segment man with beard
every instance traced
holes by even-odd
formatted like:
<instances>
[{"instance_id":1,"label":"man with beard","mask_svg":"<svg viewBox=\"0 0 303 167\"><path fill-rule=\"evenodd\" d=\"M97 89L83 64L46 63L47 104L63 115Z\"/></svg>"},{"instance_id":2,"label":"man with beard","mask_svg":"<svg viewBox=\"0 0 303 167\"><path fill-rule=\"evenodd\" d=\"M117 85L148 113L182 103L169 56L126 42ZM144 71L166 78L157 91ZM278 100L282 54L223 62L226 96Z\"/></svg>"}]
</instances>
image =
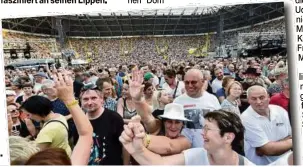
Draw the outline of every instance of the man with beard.
<instances>
[{"instance_id":1,"label":"man with beard","mask_svg":"<svg viewBox=\"0 0 303 167\"><path fill-rule=\"evenodd\" d=\"M256 85L265 86L265 85L264 81L260 78L261 73L258 73L257 69L255 68L247 68L247 69L244 74L245 74L246 78L244 80L245 85L246 83L245 87L243 84L243 87L245 90L249 88L251 86Z\"/></svg>"},{"instance_id":2,"label":"man with beard","mask_svg":"<svg viewBox=\"0 0 303 167\"><path fill-rule=\"evenodd\" d=\"M264 81L260 78L261 73L258 73L256 68L247 68L247 70L243 73L246 77L242 83L241 82L244 91L241 97L241 106L239 107L241 112L242 112L248 108L249 104L247 98L246 91L247 91L249 87L256 85L265 86L265 85Z\"/></svg>"},{"instance_id":3,"label":"man with beard","mask_svg":"<svg viewBox=\"0 0 303 167\"><path fill-rule=\"evenodd\" d=\"M123 127L124 123L122 118L117 112L113 112L103 107L104 101L103 95L100 90L94 89L85 89L81 92L80 96L82 107L87 113L87 115L93 127L93 140L94 142L88 166L89 165L122 165L122 146L119 141L119 137L123 131ZM77 134L75 137L77 142Z\"/></svg>"}]
</instances>

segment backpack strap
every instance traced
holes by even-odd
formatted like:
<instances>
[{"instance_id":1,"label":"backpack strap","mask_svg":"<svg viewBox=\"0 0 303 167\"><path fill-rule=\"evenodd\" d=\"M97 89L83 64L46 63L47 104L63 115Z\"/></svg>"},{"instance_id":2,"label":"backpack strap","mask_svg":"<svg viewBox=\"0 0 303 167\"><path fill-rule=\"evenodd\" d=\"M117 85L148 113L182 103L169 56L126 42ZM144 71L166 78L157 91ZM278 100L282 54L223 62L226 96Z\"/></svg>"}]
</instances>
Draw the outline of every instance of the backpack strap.
<instances>
[{"instance_id":1,"label":"backpack strap","mask_svg":"<svg viewBox=\"0 0 303 167\"><path fill-rule=\"evenodd\" d=\"M176 93L178 88L179 82L178 80L177 83L173 96L174 100L176 97Z\"/></svg>"},{"instance_id":2,"label":"backpack strap","mask_svg":"<svg viewBox=\"0 0 303 167\"><path fill-rule=\"evenodd\" d=\"M239 166L244 166L244 157L242 155L238 154L239 162Z\"/></svg>"},{"instance_id":3,"label":"backpack strap","mask_svg":"<svg viewBox=\"0 0 303 167\"><path fill-rule=\"evenodd\" d=\"M48 124L52 122L56 122L61 123L66 129L68 133L69 131L68 127L61 121L59 120L51 120L49 121L46 123L45 123L43 127L47 126Z\"/></svg>"}]
</instances>

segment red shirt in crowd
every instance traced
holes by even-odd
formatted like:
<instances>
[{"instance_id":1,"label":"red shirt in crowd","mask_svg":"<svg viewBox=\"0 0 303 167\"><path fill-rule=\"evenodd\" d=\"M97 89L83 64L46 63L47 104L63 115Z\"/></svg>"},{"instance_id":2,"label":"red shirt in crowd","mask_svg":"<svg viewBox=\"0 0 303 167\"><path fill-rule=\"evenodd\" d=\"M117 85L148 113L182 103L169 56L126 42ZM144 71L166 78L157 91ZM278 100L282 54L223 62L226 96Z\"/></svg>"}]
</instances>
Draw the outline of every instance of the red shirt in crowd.
<instances>
[{"instance_id":1,"label":"red shirt in crowd","mask_svg":"<svg viewBox=\"0 0 303 167\"><path fill-rule=\"evenodd\" d=\"M270 104L281 106L283 108L287 111L288 111L289 100L290 99L286 97L283 92L279 93L278 93L274 95L270 98Z\"/></svg>"}]
</instances>

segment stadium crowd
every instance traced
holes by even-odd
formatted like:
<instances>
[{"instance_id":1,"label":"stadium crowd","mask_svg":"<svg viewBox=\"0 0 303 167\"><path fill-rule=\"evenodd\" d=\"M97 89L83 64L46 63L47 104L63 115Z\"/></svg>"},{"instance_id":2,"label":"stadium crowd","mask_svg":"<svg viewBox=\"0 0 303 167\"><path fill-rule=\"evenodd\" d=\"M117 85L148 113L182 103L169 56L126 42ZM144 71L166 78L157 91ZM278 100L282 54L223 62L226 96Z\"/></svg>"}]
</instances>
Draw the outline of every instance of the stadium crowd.
<instances>
[{"instance_id":1,"label":"stadium crowd","mask_svg":"<svg viewBox=\"0 0 303 167\"><path fill-rule=\"evenodd\" d=\"M198 61L185 60L181 61L161 62L146 61L139 64L130 62L93 65L65 68L45 65L38 69L33 68L25 69L7 69L5 78L11 161L13 165L157 165L292 165L292 140L289 98L289 85L287 65L287 60L283 57L278 55L268 58L205 58Z\"/></svg>"},{"instance_id":2,"label":"stadium crowd","mask_svg":"<svg viewBox=\"0 0 303 167\"><path fill-rule=\"evenodd\" d=\"M215 52L218 45L216 34L201 35L195 36L189 36L153 37L121 38L88 39L70 38L69 37L63 49L58 42L49 42L52 41L56 41L56 37L38 36L13 32L6 32L3 36L4 40L8 40L12 42L4 43L4 49L17 48L24 48L25 41L28 42L34 51L32 58L50 58L52 57L51 53L56 52L60 52L60 50L74 50L76 53L76 58L83 59L91 59L95 64L106 63L104 64L113 63L126 63L130 62L135 63L139 63L146 60L146 57L153 61L157 61L161 60L166 61L168 57L176 61L180 61L186 59L194 59L187 56L190 48L200 48L207 47L207 52ZM285 32L285 18L280 18L275 20L271 20L267 22L250 27L246 27L236 30L223 31L222 45L230 45L237 49L239 43L239 39L238 37L240 33L250 33L255 32L257 36L250 36L242 40L240 43L245 42L248 46L254 43L250 41L255 41L260 33L273 32L278 33ZM9 53L5 55L5 65L11 62ZM36 41L40 40L42 41L38 43L30 41ZM112 59L108 59L109 55ZM206 44L208 40L208 46Z\"/></svg>"},{"instance_id":3,"label":"stadium crowd","mask_svg":"<svg viewBox=\"0 0 303 167\"><path fill-rule=\"evenodd\" d=\"M206 47L208 51L215 51L216 34L181 37L153 37L98 39L69 39L64 49L75 50L77 58L92 60L86 65L61 67L57 64L45 64L38 67L5 69L6 96L11 165L18 165L293 165L291 116L287 58L282 56L243 58L236 57L226 58L201 57L189 56L189 49ZM54 39L49 37L40 37L9 32L2 37L11 41L28 41L36 53L34 58L51 58L51 53L61 50L58 43L43 42L44 39ZM238 33L253 32L285 32L284 18L240 30L224 32L224 44L238 44ZM5 43L4 48L24 48L23 42ZM12 62L7 55L4 63ZM30 42L36 40L43 41L39 43Z\"/></svg>"}]
</instances>

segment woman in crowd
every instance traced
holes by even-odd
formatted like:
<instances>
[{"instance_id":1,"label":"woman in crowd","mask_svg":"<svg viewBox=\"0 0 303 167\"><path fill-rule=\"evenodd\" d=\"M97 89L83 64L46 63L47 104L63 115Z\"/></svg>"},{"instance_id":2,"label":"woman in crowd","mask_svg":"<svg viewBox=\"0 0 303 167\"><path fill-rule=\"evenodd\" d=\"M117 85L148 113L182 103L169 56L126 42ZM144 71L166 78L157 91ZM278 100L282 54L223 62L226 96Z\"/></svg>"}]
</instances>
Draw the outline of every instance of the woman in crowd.
<instances>
[{"instance_id":1,"label":"woman in crowd","mask_svg":"<svg viewBox=\"0 0 303 167\"><path fill-rule=\"evenodd\" d=\"M12 124L11 135L14 136L20 136L29 139L34 139L34 138L36 135L36 130L34 125L31 120L27 118L23 119L21 119L20 114L19 107L17 104L13 103L7 105L7 111L8 115L10 115L12 120Z\"/></svg>"},{"instance_id":2,"label":"woman in crowd","mask_svg":"<svg viewBox=\"0 0 303 167\"><path fill-rule=\"evenodd\" d=\"M157 114L161 119L155 118L151 113L151 109L147 103L143 99L143 72L135 69L132 75L132 80L130 80L130 93L133 100L135 104L136 109L138 113L142 118L142 122L150 135L148 137L152 143L150 143L149 149L153 151L163 155L179 153L184 150L191 147L190 143L181 133L185 122L189 120L184 117L184 110L182 105L174 104L168 104L173 100L165 96L160 99L164 101L160 104L164 107L163 114L161 112L157 112Z\"/></svg>"},{"instance_id":3,"label":"woman in crowd","mask_svg":"<svg viewBox=\"0 0 303 167\"><path fill-rule=\"evenodd\" d=\"M222 101L221 106L223 110L236 113L239 117L241 113L240 112L239 106L240 100L239 100L241 95L243 91L242 85L239 82L235 81L231 83L230 84L227 88L227 98Z\"/></svg>"},{"instance_id":4,"label":"woman in crowd","mask_svg":"<svg viewBox=\"0 0 303 167\"><path fill-rule=\"evenodd\" d=\"M153 109L152 115L156 118L158 118L158 116L163 114L164 112L164 107L168 104L173 102L173 99L167 91L163 90L162 91L158 91L156 94L156 100L157 98L156 102L158 103L153 105L157 107Z\"/></svg>"},{"instance_id":5,"label":"woman in crowd","mask_svg":"<svg viewBox=\"0 0 303 167\"><path fill-rule=\"evenodd\" d=\"M242 125L240 117L233 113L222 111L208 112L204 117L205 119L205 124L203 128L204 148L194 148L183 151L182 153L169 156L161 156L148 150L145 143L148 143L148 139L146 136L143 126L139 123L136 122L128 124L120 137L120 140L124 147L135 159L140 165L253 165L250 161L233 150L244 140L244 126Z\"/></svg>"},{"instance_id":6,"label":"woman in crowd","mask_svg":"<svg viewBox=\"0 0 303 167\"><path fill-rule=\"evenodd\" d=\"M223 101L226 97L227 88L231 82L233 82L235 79L231 76L225 76L223 79L222 84L222 88L220 89L216 92L216 96L218 97L220 103L224 102Z\"/></svg>"},{"instance_id":7,"label":"woman in crowd","mask_svg":"<svg viewBox=\"0 0 303 167\"><path fill-rule=\"evenodd\" d=\"M145 82L144 85L144 98L147 104L149 104L150 107L153 108L153 104L154 98L153 99L154 95L154 88L152 84L148 82Z\"/></svg>"},{"instance_id":8,"label":"woman in crowd","mask_svg":"<svg viewBox=\"0 0 303 167\"><path fill-rule=\"evenodd\" d=\"M16 99L16 102L20 104L20 105L29 98L34 95L33 90L33 85L31 83L27 83L22 86L22 91L23 89L24 94L20 96Z\"/></svg>"}]
</instances>

